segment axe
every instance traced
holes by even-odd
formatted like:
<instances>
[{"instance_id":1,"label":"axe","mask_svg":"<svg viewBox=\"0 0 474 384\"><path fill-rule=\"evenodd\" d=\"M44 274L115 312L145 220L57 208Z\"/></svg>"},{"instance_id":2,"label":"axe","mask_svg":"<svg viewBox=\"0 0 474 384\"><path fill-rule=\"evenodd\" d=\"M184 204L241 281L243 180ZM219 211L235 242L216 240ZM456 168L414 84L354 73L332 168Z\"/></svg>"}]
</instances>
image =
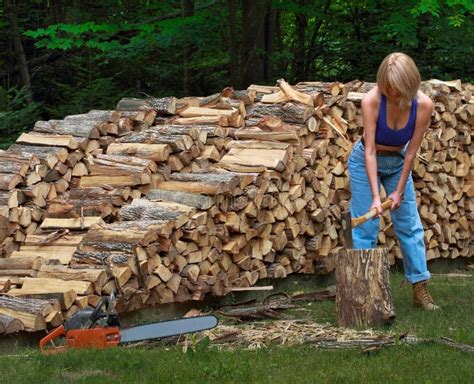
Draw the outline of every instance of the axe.
<instances>
[{"instance_id":1,"label":"axe","mask_svg":"<svg viewBox=\"0 0 474 384\"><path fill-rule=\"evenodd\" d=\"M342 223L344 242L346 249L353 249L353 244L352 229L370 220L376 216L377 211L374 207L365 214L361 216L356 218L352 218L350 211L346 211L342 213ZM388 199L381 205L383 212L391 207L393 201L391 199Z\"/></svg>"}]
</instances>

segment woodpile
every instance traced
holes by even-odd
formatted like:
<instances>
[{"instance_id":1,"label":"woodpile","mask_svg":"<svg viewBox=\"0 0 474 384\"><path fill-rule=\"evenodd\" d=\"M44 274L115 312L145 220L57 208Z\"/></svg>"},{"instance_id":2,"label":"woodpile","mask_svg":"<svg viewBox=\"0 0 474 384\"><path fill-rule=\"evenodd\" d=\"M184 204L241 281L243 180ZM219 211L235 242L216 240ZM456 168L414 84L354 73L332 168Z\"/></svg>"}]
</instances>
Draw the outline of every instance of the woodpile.
<instances>
[{"instance_id":1,"label":"woodpile","mask_svg":"<svg viewBox=\"0 0 474 384\"><path fill-rule=\"evenodd\" d=\"M233 289L249 287L264 278L283 278L292 273L326 273L334 269L335 257L342 248L340 225L342 211L347 209L350 192L348 186L346 158L361 132L360 97L374 84L354 82L348 84L311 82L291 86L281 79L276 87L253 85L241 92L229 88L209 97L121 99L115 111L96 111L35 124L33 131L22 135L10 149L0 153L0 222L3 259L0 259L0 331L37 330L58 325L82 308L96 305L102 296L116 292L119 311L130 311L147 305L203 299L207 294L224 295ZM414 172L426 234L429 258L472 256L473 202L474 187L472 130L474 101L472 97L473 85L462 85L458 82L427 82L424 86L437 104L432 127L423 143ZM392 261L399 256L389 221L385 218L379 241L391 251Z\"/></svg>"}]
</instances>

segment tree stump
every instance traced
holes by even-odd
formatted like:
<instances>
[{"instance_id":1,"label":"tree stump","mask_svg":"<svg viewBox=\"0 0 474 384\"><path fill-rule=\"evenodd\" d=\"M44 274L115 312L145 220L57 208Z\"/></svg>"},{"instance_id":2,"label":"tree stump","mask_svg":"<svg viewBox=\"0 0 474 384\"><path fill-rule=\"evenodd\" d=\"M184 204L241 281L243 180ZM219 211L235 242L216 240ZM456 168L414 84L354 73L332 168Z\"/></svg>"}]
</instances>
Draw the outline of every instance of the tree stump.
<instances>
[{"instance_id":1,"label":"tree stump","mask_svg":"<svg viewBox=\"0 0 474 384\"><path fill-rule=\"evenodd\" d=\"M389 279L389 264L386 247L362 250L350 249L344 249L340 251L336 268L336 306L338 326L351 327L359 327L376 325L381 323L390 324L395 320L395 313Z\"/></svg>"}]
</instances>

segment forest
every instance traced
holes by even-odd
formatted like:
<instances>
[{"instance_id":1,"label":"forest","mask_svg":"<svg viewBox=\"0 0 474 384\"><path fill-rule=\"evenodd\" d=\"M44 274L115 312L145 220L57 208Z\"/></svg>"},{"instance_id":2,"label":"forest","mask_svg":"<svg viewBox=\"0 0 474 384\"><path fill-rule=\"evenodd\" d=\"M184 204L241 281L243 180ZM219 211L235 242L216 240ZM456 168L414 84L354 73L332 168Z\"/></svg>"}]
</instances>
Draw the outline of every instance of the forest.
<instances>
[{"instance_id":1,"label":"forest","mask_svg":"<svg viewBox=\"0 0 474 384\"><path fill-rule=\"evenodd\" d=\"M356 79L374 82L378 64L390 52L401 51L411 55L419 67L423 79L437 78L444 80L460 79L464 82L472 82L474 78L474 0L249 0L102 0L2 0L0 10L0 148L7 148L20 133L31 129L37 120L54 119L95 109L113 109L121 97L208 95L221 90L228 85L240 90L256 83L274 85L277 79L284 78L291 84L301 81L350 81Z\"/></svg>"}]
</instances>

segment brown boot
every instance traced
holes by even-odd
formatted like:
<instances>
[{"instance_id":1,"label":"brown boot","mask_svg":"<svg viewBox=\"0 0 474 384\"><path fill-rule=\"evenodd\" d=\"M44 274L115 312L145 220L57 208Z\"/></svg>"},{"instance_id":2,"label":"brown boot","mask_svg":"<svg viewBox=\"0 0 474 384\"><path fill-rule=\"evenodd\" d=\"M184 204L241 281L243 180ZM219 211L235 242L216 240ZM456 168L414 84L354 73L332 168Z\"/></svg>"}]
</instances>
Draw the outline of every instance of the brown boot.
<instances>
[{"instance_id":1,"label":"brown boot","mask_svg":"<svg viewBox=\"0 0 474 384\"><path fill-rule=\"evenodd\" d=\"M436 310L440 308L435 303L427 289L427 281L422 281L417 283L413 284L413 302L414 306L419 307L423 309L430 310Z\"/></svg>"}]
</instances>

